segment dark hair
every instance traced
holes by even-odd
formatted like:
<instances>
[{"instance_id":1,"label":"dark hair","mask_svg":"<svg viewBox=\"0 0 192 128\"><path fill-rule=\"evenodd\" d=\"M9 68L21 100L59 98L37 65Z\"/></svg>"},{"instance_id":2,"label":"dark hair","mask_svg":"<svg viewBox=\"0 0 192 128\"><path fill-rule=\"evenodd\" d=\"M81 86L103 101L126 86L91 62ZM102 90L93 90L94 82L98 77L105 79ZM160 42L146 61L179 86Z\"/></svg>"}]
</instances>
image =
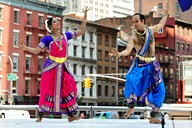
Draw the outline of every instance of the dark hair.
<instances>
[{"instance_id":1,"label":"dark hair","mask_svg":"<svg viewBox=\"0 0 192 128\"><path fill-rule=\"evenodd\" d=\"M136 13L132 16L139 15L141 21L144 20L144 25L145 23L145 16L143 14L139 13Z\"/></svg>"}]
</instances>

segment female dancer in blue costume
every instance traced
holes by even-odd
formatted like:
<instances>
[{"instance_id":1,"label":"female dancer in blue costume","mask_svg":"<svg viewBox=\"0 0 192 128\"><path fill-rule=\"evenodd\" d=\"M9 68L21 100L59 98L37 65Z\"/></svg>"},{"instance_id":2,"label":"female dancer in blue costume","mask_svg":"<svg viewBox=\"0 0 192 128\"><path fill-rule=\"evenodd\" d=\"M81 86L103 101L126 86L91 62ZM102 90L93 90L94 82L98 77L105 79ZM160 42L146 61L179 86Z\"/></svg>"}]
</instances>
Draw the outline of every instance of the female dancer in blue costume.
<instances>
[{"instance_id":1,"label":"female dancer in blue costume","mask_svg":"<svg viewBox=\"0 0 192 128\"><path fill-rule=\"evenodd\" d=\"M128 56L133 49L135 52L135 57L132 63L126 76L126 78L124 94L127 100L129 109L127 111L124 115L125 118L128 118L133 111L136 104L142 104L144 103L149 106L153 108L150 114L151 118L150 119L150 123L161 123L161 121L160 120L155 118L155 117L158 113L160 108L161 107L165 97L165 90L164 83L160 70L160 66L158 62L156 61L155 56L155 46L154 33L161 29L165 25L168 15L168 11L166 10L164 15L159 24L145 28L145 18L143 14L137 13L133 15L132 20L135 31L129 38L128 41L127 48L121 52L118 52L115 48L111 51L110 55L112 56L116 56L118 58L121 56Z\"/></svg>"},{"instance_id":2,"label":"female dancer in blue costume","mask_svg":"<svg viewBox=\"0 0 192 128\"><path fill-rule=\"evenodd\" d=\"M88 8L82 9L85 14L80 29L74 32L69 32L63 33L65 34L60 33L60 25L59 21L55 18L49 18L49 19L45 21L45 26L50 35L44 36L41 40L37 47L34 48L30 47L26 47L22 40L18 43L18 46L25 51L27 51L36 54L40 53L44 48L48 48L49 50L49 56L46 60L43 67L42 75L40 85L40 90L39 109L38 120L37 118L36 122L41 122L42 120L43 112L54 113L67 114L68 116L68 121L71 122L75 120L78 120L79 118L73 116L75 111L78 107L76 100L77 89L76 85L75 80L69 69L67 61L67 41L71 39L75 38L83 34L85 30L86 26L86 19Z\"/></svg>"}]
</instances>

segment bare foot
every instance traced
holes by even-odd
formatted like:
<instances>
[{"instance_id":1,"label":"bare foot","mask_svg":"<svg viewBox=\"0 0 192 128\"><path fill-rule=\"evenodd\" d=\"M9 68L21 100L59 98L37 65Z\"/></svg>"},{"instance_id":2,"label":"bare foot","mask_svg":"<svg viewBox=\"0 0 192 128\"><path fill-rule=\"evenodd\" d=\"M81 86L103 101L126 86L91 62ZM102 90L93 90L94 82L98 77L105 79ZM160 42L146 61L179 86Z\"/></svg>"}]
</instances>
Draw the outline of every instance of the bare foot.
<instances>
[{"instance_id":1,"label":"bare foot","mask_svg":"<svg viewBox=\"0 0 192 128\"><path fill-rule=\"evenodd\" d=\"M79 117L69 116L68 119L69 122L71 122L75 120L79 120L80 118Z\"/></svg>"},{"instance_id":2,"label":"bare foot","mask_svg":"<svg viewBox=\"0 0 192 128\"><path fill-rule=\"evenodd\" d=\"M38 116L37 120L34 122L42 122L42 116Z\"/></svg>"},{"instance_id":3,"label":"bare foot","mask_svg":"<svg viewBox=\"0 0 192 128\"><path fill-rule=\"evenodd\" d=\"M131 114L132 113L134 112L134 109L128 109L124 115L124 118L127 119Z\"/></svg>"},{"instance_id":4,"label":"bare foot","mask_svg":"<svg viewBox=\"0 0 192 128\"><path fill-rule=\"evenodd\" d=\"M154 124L161 124L161 121L159 119L151 118L150 119L149 123Z\"/></svg>"}]
</instances>

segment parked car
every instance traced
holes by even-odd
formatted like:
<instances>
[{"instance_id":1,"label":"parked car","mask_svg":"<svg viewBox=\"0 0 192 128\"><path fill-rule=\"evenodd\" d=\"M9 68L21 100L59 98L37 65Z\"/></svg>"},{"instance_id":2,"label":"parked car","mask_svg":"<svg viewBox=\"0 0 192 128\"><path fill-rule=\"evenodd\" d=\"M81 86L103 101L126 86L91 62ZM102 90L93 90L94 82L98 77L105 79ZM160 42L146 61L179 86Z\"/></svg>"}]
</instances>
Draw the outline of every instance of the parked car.
<instances>
[{"instance_id":1,"label":"parked car","mask_svg":"<svg viewBox=\"0 0 192 128\"><path fill-rule=\"evenodd\" d=\"M30 119L30 115L28 111L24 110L0 110L0 118L16 119Z\"/></svg>"},{"instance_id":2,"label":"parked car","mask_svg":"<svg viewBox=\"0 0 192 128\"><path fill-rule=\"evenodd\" d=\"M118 112L95 112L93 118L96 119L119 119L119 115Z\"/></svg>"},{"instance_id":3,"label":"parked car","mask_svg":"<svg viewBox=\"0 0 192 128\"><path fill-rule=\"evenodd\" d=\"M131 114L128 118L129 119L144 119L144 112L135 112Z\"/></svg>"}]
</instances>

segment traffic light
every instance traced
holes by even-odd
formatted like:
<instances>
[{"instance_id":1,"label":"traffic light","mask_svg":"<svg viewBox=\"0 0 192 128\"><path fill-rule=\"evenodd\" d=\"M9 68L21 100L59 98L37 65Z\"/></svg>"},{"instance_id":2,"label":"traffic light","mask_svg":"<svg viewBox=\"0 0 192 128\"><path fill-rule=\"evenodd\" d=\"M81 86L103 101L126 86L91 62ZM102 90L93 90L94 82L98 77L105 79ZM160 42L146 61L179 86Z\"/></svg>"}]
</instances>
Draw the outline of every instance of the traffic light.
<instances>
[{"instance_id":1,"label":"traffic light","mask_svg":"<svg viewBox=\"0 0 192 128\"><path fill-rule=\"evenodd\" d=\"M85 78L83 81L83 87L86 88L91 88L92 84L92 80L89 78Z\"/></svg>"}]
</instances>

